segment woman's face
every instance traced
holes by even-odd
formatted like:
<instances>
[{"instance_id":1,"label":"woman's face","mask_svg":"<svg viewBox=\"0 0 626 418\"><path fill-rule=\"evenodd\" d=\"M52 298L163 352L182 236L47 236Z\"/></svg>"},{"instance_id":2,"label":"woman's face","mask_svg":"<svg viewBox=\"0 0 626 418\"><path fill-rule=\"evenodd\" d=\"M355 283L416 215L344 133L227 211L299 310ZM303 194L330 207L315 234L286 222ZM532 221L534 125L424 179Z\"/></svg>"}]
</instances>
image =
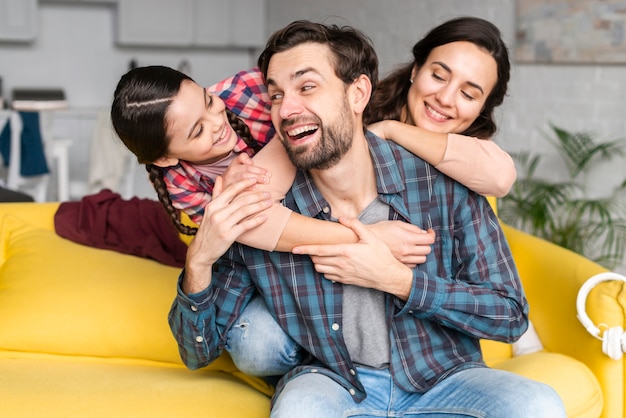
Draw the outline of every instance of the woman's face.
<instances>
[{"instance_id":1,"label":"woman's face","mask_svg":"<svg viewBox=\"0 0 626 418\"><path fill-rule=\"evenodd\" d=\"M479 115L497 80L497 62L488 52L472 43L463 41L459 41L442 45L432 50L422 68L413 67L412 76L413 82L409 90L407 100L408 110L406 115L409 123L435 132L452 133L461 133L469 127Z\"/></svg>"},{"instance_id":2,"label":"woman's face","mask_svg":"<svg viewBox=\"0 0 626 418\"><path fill-rule=\"evenodd\" d=\"M166 115L167 133L169 140L168 155L154 163L163 166L169 166L177 164L179 159L198 164L208 164L218 161L232 151L238 139L227 118L224 102L218 97L192 81L184 80L181 85L179 92L175 97L169 107Z\"/></svg>"}]
</instances>

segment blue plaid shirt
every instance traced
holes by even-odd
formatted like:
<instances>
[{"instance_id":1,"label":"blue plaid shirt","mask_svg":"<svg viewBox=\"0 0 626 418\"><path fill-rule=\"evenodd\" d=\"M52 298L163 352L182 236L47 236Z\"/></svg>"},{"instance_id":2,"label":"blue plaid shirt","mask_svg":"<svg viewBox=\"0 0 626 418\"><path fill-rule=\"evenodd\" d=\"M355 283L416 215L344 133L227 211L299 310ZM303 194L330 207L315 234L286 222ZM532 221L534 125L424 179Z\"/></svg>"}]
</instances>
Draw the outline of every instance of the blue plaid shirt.
<instances>
[{"instance_id":1,"label":"blue plaid shirt","mask_svg":"<svg viewBox=\"0 0 626 418\"><path fill-rule=\"evenodd\" d=\"M433 251L425 263L415 268L412 290L406 302L388 293L386 297L386 310L390 327L389 339L391 358L389 366L397 384L406 391L423 392L450 374L470 367L485 367L479 344L481 338L510 342L520 337L527 327L528 306L509 248L498 221L486 199L440 173L431 166L394 143L367 133L371 154L377 175L378 198L389 205L389 219L406 221L424 228L433 228L436 235ZM209 288L198 294L186 296L180 289L170 312L170 325L178 342L182 359L190 369L204 367L217 358L224 348L226 334L255 292L259 292L275 318L293 339L311 354L311 359L284 376L277 388L277 394L288 380L303 373L324 373L345 387L357 401L364 399L365 393L342 337L342 285L328 280L316 272L309 257L282 252L266 252L236 243L217 263L213 282ZM283 204L295 211L311 217L329 220L328 204L305 172L299 172Z\"/></svg>"}]
</instances>

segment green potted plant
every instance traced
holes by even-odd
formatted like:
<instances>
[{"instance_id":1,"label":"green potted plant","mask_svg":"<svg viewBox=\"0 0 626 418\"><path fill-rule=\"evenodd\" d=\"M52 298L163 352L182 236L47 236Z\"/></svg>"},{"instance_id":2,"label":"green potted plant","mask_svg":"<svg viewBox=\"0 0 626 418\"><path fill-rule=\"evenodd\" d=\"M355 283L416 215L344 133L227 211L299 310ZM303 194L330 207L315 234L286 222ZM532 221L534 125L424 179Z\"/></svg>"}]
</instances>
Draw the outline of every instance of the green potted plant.
<instances>
[{"instance_id":1,"label":"green potted plant","mask_svg":"<svg viewBox=\"0 0 626 418\"><path fill-rule=\"evenodd\" d=\"M626 180L622 181L608 196L600 198L591 198L585 181L590 172L600 164L617 156L623 156L625 151L623 139L599 143L587 132L571 132L550 124L551 135L547 135L548 141L554 145L568 170L569 179L565 181L551 180L537 176L537 169L542 161L542 155L525 152L512 155L518 167L518 179L509 194L498 201L499 216L505 223L547 240L578 253L612 270L624 262L624 253L626 246L626 212L623 202Z\"/></svg>"}]
</instances>

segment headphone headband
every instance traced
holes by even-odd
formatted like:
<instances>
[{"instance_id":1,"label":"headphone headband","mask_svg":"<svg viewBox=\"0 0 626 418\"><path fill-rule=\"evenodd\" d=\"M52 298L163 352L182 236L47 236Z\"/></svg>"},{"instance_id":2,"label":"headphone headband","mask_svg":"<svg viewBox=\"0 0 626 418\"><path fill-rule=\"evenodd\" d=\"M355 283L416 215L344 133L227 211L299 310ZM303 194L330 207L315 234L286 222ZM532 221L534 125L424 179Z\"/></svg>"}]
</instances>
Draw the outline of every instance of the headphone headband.
<instances>
[{"instance_id":1,"label":"headphone headband","mask_svg":"<svg viewBox=\"0 0 626 418\"><path fill-rule=\"evenodd\" d=\"M611 272L603 272L595 275L588 279L581 287L578 293L576 304L578 318L589 334L603 342L603 352L616 360L621 358L622 352L626 346L626 340L621 327L610 328L604 333L591 321L586 312L586 300L591 290L600 283L606 281L612 281L616 280L626 282L626 277L617 273Z\"/></svg>"}]
</instances>

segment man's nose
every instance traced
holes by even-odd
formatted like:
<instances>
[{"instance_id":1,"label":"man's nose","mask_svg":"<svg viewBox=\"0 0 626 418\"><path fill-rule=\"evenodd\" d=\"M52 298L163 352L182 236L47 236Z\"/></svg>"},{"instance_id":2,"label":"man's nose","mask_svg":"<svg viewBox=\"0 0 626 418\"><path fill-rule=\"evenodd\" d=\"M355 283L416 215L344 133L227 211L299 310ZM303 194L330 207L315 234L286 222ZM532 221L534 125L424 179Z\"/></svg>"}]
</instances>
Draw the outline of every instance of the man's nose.
<instances>
[{"instance_id":1,"label":"man's nose","mask_svg":"<svg viewBox=\"0 0 626 418\"><path fill-rule=\"evenodd\" d=\"M302 106L301 102L296 95L292 94L285 94L281 100L279 114L282 119L287 119L302 112Z\"/></svg>"}]
</instances>

